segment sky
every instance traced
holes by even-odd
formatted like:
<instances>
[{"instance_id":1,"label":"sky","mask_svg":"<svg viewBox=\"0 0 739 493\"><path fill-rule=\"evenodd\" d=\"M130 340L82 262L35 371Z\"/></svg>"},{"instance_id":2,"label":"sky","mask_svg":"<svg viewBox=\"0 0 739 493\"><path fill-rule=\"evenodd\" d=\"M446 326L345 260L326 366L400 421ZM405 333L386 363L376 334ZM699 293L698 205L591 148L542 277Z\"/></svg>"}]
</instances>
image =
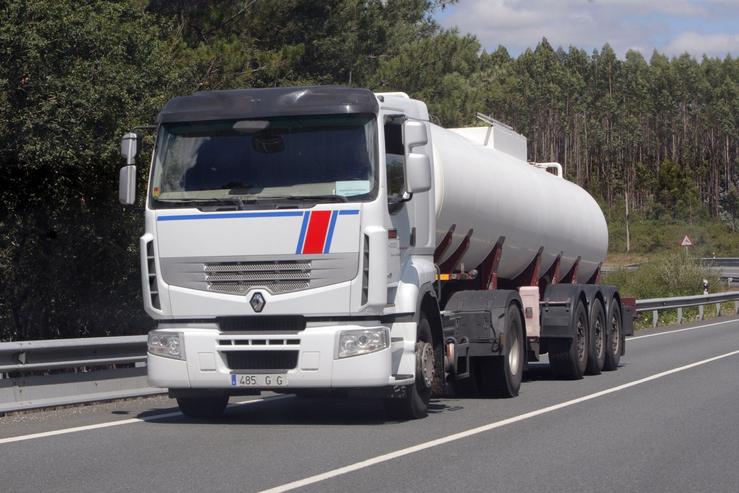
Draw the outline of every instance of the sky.
<instances>
[{"instance_id":1,"label":"sky","mask_svg":"<svg viewBox=\"0 0 739 493\"><path fill-rule=\"evenodd\" d=\"M655 49L672 57L687 52L699 59L705 54L711 57L739 56L739 0L460 0L455 4L437 12L435 19L445 28L458 27L461 32L475 35L487 51L493 51L500 45L505 46L511 55L516 56L527 48L534 48L544 36L554 48L574 46L590 52L594 49L601 49L607 41L619 57L623 57L629 49L639 50L647 59Z\"/></svg>"}]
</instances>

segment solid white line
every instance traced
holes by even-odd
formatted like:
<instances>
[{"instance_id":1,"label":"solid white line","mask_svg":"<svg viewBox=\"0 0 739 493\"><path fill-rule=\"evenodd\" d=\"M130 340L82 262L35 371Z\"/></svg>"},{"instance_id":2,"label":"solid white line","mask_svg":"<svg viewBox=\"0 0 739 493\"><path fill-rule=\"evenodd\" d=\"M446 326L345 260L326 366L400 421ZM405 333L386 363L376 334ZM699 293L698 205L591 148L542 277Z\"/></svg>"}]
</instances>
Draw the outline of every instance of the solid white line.
<instances>
[{"instance_id":1,"label":"solid white line","mask_svg":"<svg viewBox=\"0 0 739 493\"><path fill-rule=\"evenodd\" d=\"M0 445L10 443L54 436L78 432L144 422L156 421L169 418L182 416L182 413L178 412L172 412L148 416L141 418L133 418L100 423L95 424L63 429L18 436L3 438L0 439ZM269 397L246 401L232 403L227 407L232 407L282 399L292 397L292 395L279 395Z\"/></svg>"},{"instance_id":2,"label":"solid white line","mask_svg":"<svg viewBox=\"0 0 739 493\"><path fill-rule=\"evenodd\" d=\"M686 328L670 330L663 332L638 336L627 337L627 341L630 341L647 338L673 334L688 331L714 326L730 323L735 323L739 322L737 319L723 321L705 324Z\"/></svg>"},{"instance_id":3,"label":"solid white line","mask_svg":"<svg viewBox=\"0 0 739 493\"><path fill-rule=\"evenodd\" d=\"M739 354L739 350L731 352L703 360L667 371L591 394L554 405L457 433L385 454L309 477L261 491L261 493L276 493L289 491L326 480L421 451L509 425L607 395L699 366L725 358Z\"/></svg>"}]
</instances>

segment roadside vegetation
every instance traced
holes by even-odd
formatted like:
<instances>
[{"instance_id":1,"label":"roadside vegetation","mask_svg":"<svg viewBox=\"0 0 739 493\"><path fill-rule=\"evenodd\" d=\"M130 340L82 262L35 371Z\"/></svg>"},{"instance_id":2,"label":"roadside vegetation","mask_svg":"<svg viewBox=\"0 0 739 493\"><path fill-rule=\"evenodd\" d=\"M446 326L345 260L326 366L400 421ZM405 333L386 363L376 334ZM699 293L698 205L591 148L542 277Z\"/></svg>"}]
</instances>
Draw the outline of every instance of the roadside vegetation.
<instances>
[{"instance_id":1,"label":"roadside vegetation","mask_svg":"<svg viewBox=\"0 0 739 493\"><path fill-rule=\"evenodd\" d=\"M703 294L703 282L707 280L709 294L728 290L717 275L703 263L687 256L682 252L659 254L634 269L624 267L608 273L604 277L603 282L616 285L623 296L639 299L660 298L675 296L687 296ZM659 314L659 325L673 324L678 320L677 310L662 310ZM652 312L645 312L636 321L636 328L652 327ZM699 307L683 309L684 321L699 319ZM715 304L704 306L704 319L716 318ZM734 313L734 302L722 303L721 314Z\"/></svg>"},{"instance_id":2,"label":"roadside vegetation","mask_svg":"<svg viewBox=\"0 0 739 493\"><path fill-rule=\"evenodd\" d=\"M145 333L153 325L142 309L137 249L143 218L141 207L124 209L116 202L120 136L137 125L154 124L158 110L172 96L214 89L330 84L348 85L382 91L402 91L427 102L434 122L450 127L475 124L478 110L508 123L528 138L531 160L562 162L566 178L586 188L601 204L610 221L612 252L624 252L623 204L628 196L632 215L632 255L649 257L675 247L685 233L692 234L698 255L736 255L739 225L739 59L647 54L629 51L622 60L607 44L591 53L576 47L553 47L546 39L515 57L502 46L488 53L472 35L441 29L432 16L454 0L273 0L255 1L209 0L8 0L0 2L0 335L0 341ZM654 267L657 280L614 275L630 291L662 296L686 292L702 274L692 271L676 280ZM139 156L150 154L154 135L141 130L144 140ZM140 158L139 177L146 178L146 157Z\"/></svg>"}]
</instances>

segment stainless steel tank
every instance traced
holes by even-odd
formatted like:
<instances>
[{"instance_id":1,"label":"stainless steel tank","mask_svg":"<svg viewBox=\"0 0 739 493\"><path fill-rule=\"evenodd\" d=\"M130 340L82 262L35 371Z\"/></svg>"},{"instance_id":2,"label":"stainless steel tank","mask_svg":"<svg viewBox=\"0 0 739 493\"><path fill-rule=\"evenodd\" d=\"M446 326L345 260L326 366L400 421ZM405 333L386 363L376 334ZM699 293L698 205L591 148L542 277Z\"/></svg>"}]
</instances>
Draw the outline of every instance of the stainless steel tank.
<instances>
[{"instance_id":1,"label":"stainless steel tank","mask_svg":"<svg viewBox=\"0 0 739 493\"><path fill-rule=\"evenodd\" d=\"M528 164L525 159L525 139L523 155L499 150L504 147L474 141L453 131L430 124L433 153L436 209L437 222L436 239L437 246L454 224L453 241L438 263L443 263L463 241L469 230L473 230L469 247L461 260L466 271L478 267L490 252L500 236L505 236L498 272L498 277L512 279L522 273L535 257L539 249L543 248L540 272L545 274L561 252L560 271L562 276L570 270L577 258L581 257L577 271L579 282L587 281L605 257L608 243L607 225L599 205L584 189L562 178Z\"/></svg>"}]
</instances>

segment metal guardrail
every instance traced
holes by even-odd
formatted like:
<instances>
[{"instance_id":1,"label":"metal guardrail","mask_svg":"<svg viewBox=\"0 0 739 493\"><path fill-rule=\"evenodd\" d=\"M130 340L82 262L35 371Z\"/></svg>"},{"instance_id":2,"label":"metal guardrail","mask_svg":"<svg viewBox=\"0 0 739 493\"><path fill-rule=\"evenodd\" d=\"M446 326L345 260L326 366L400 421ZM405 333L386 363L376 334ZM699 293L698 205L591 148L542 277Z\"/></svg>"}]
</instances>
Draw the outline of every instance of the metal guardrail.
<instances>
[{"instance_id":1,"label":"metal guardrail","mask_svg":"<svg viewBox=\"0 0 739 493\"><path fill-rule=\"evenodd\" d=\"M146 380L146 336L110 337L10 342L0 343L0 414L12 411L148 395L163 393L162 389L150 388Z\"/></svg>"},{"instance_id":2,"label":"metal guardrail","mask_svg":"<svg viewBox=\"0 0 739 493\"><path fill-rule=\"evenodd\" d=\"M146 336L109 337L12 342L0 343L0 415L7 412L38 408L150 395L166 393L163 389L149 387L146 378ZM653 326L657 325L660 310L678 309L678 324L683 322L683 308L699 306L699 317L703 319L705 305L715 304L717 316L721 314L721 302L735 301L735 312L739 314L739 291L704 295L640 300L636 301L636 312L653 312Z\"/></svg>"},{"instance_id":3,"label":"metal guardrail","mask_svg":"<svg viewBox=\"0 0 739 493\"><path fill-rule=\"evenodd\" d=\"M699 319L704 320L704 305L715 304L716 316L720 316L722 303L730 301L734 301L734 310L735 314L739 314L739 291L735 292L730 292L701 295L678 297L636 300L636 310L638 313L643 312L652 311L652 327L657 327L659 319L659 311L667 309L677 309L677 323L682 324L684 319L683 314L683 308L698 306L699 310Z\"/></svg>"},{"instance_id":4,"label":"metal guardrail","mask_svg":"<svg viewBox=\"0 0 739 493\"><path fill-rule=\"evenodd\" d=\"M711 266L720 267L739 267L739 257L704 257L695 259Z\"/></svg>"}]
</instances>

